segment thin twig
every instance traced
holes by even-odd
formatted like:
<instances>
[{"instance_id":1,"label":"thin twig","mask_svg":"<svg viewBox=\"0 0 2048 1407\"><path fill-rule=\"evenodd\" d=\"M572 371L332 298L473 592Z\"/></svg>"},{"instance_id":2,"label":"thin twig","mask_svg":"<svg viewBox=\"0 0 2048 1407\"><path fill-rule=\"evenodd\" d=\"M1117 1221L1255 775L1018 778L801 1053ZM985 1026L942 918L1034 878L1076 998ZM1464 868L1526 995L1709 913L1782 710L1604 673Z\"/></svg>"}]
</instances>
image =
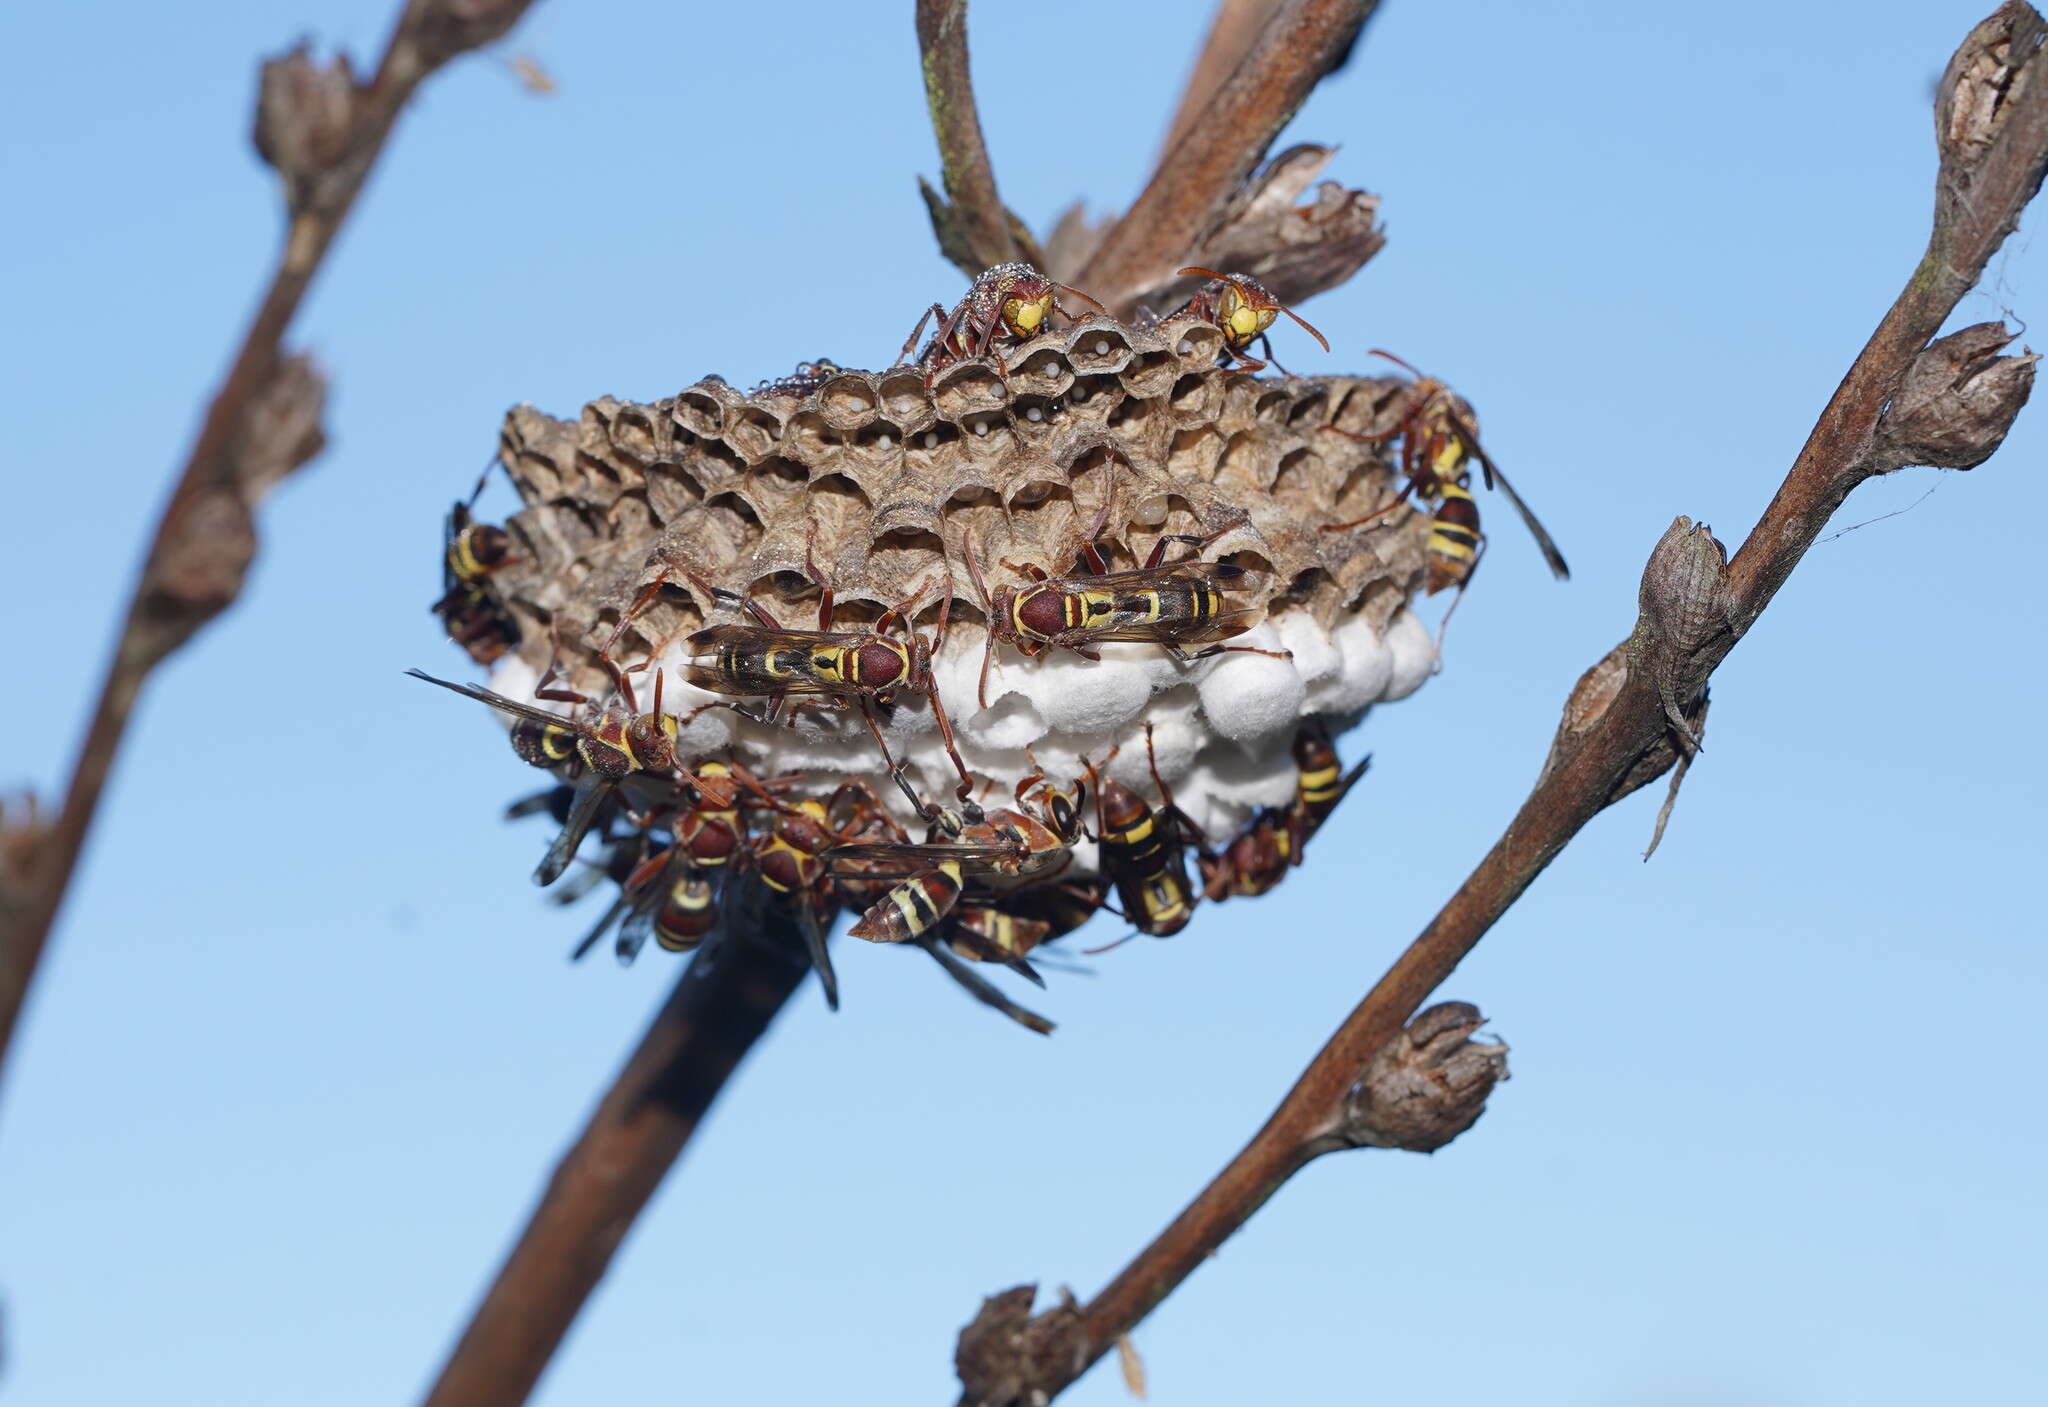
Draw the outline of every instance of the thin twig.
<instances>
[{"instance_id":1,"label":"thin twig","mask_svg":"<svg viewBox=\"0 0 2048 1407\"><path fill-rule=\"evenodd\" d=\"M916 0L916 24L929 109L942 160L943 200L927 186L922 187L942 252L971 279L991 265L1020 259L1042 267L1044 260L1025 227L1001 202L978 116L969 65L966 0Z\"/></svg>"},{"instance_id":2,"label":"thin twig","mask_svg":"<svg viewBox=\"0 0 2048 1407\"><path fill-rule=\"evenodd\" d=\"M1164 271L1180 267L1207 236L1272 143L1329 68L1347 50L1378 0L1290 0L1267 22L1236 67L1165 157L1144 191L1103 240L1074 282L1123 317L1131 314L1137 295Z\"/></svg>"},{"instance_id":3,"label":"thin twig","mask_svg":"<svg viewBox=\"0 0 2048 1407\"><path fill-rule=\"evenodd\" d=\"M1570 700L1541 777L1501 838L1433 920L1330 1037L1262 1128L1185 1210L1087 1305L1046 1311L1021 1333L1018 1356L1037 1376L993 1394L966 1382L965 1404L1051 1400L1130 1331L1306 1162L1333 1148L1347 1093L1407 1018L1452 971L1588 820L1612 803L1661 775L1693 744L1673 716L1672 699L1697 699L1709 675L1759 615L1851 489L1889 464L1938 462L1884 440L1887 407L1918 356L1949 356L1943 344L1927 345L2036 193L2048 164L2048 27L2030 6L2012 0L1970 34L1951 62L1936 106L1942 157L1935 222L1926 255L1829 402L1770 505L1731 563L1706 532L1681 517L1658 545L1645 576L1636 632L1583 675ZM2032 382L2028 358L2003 358L2013 376L2000 404L1980 412L1972 454L1997 446ZM1942 342L1984 340L1983 329L1967 329ZM1960 386L1952 409L1966 410Z\"/></svg>"},{"instance_id":4,"label":"thin twig","mask_svg":"<svg viewBox=\"0 0 2048 1407\"><path fill-rule=\"evenodd\" d=\"M14 884L0 885L0 1068L144 682L154 667L235 599L254 547L253 522L235 521L236 540L226 553L214 539L224 514L246 513L265 473L297 466L317 446L296 414L276 415L280 403L318 404L309 369L283 351L282 339L409 97L429 74L463 52L498 38L522 15L531 0L407 0L371 82L357 85L344 60L320 69L301 51L265 65L258 109L257 145L283 176L290 219L275 271L162 512L57 817L38 837ZM280 443L263 442L274 421L299 438ZM271 469L254 469L251 461L270 461Z\"/></svg>"},{"instance_id":5,"label":"thin twig","mask_svg":"<svg viewBox=\"0 0 2048 1407\"><path fill-rule=\"evenodd\" d=\"M786 924L761 935L732 936L691 964L555 1171L526 1225L425 1399L425 1407L511 1407L525 1401L634 1222L695 1131L724 1084L801 982L808 969Z\"/></svg>"}]
</instances>

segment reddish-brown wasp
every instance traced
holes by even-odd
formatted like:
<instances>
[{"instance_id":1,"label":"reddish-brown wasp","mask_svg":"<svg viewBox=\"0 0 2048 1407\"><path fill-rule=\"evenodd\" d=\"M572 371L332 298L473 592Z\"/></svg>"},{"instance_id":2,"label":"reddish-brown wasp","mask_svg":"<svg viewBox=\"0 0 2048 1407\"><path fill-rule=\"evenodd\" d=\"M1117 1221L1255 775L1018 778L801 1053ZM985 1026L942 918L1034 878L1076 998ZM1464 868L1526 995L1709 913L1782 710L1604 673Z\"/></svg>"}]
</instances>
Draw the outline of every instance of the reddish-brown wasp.
<instances>
[{"instance_id":1,"label":"reddish-brown wasp","mask_svg":"<svg viewBox=\"0 0 2048 1407\"><path fill-rule=\"evenodd\" d=\"M1280 313L1284 313L1315 338L1327 354L1331 348L1319 331L1280 302L1261 283L1247 275L1222 273L1199 267L1178 269L1179 276L1210 279L1173 316L1191 316L1215 325L1224 335L1221 365L1237 364L1239 370L1254 374L1271 365L1288 374L1273 357L1268 331ZM1254 340L1262 344L1264 360L1251 357L1248 352Z\"/></svg>"},{"instance_id":2,"label":"reddish-brown wasp","mask_svg":"<svg viewBox=\"0 0 2048 1407\"><path fill-rule=\"evenodd\" d=\"M1030 584L989 592L969 533L965 539L965 563L988 620L977 702L986 709L988 673L997 642L1007 642L1029 659L1053 647L1065 648L1091 661L1101 658L1092 646L1117 640L1155 643L1185 663L1226 652L1247 652L1288 659L1291 653L1221 643L1252 628L1257 611L1228 609L1223 591L1248 575L1240 565L1194 559L1162 566L1168 542L1191 543L1197 554L1228 528L1204 537L1180 534L1161 536L1142 568L1110 573L1092 537L1080 547L1081 572L1053 578L1034 564L1000 563L1031 578Z\"/></svg>"},{"instance_id":3,"label":"reddish-brown wasp","mask_svg":"<svg viewBox=\"0 0 2048 1407\"><path fill-rule=\"evenodd\" d=\"M1070 848L1082 835L1083 785L1059 789L1038 770L1019 781L1016 790L1019 809L1001 808L986 813L970 805L965 816L942 810L933 821L931 843L910 846L898 833L893 839L839 847L832 856L835 866L852 865L865 874L914 871L907 879L871 901L850 933L870 941L895 943L916 940L947 917L971 879L983 890L1007 891L1045 882L1062 871L1070 859ZM1042 807L1043 818L1024 809L1035 802Z\"/></svg>"},{"instance_id":4,"label":"reddish-brown wasp","mask_svg":"<svg viewBox=\"0 0 2048 1407\"><path fill-rule=\"evenodd\" d=\"M1426 550L1428 594L1453 586L1462 588L1474 574L1484 547L1477 505L1470 492L1470 463L1477 459L1488 489L1497 488L1508 498L1532 534L1548 566L1559 579L1569 578L1568 568L1553 540L1484 450L1465 407L1443 382L1424 374L1394 354L1375 348L1371 354L1395 362L1414 376L1400 420L1389 430L1372 436L1325 425L1326 430L1363 442L1380 442L1400 435L1403 486L1392 500L1360 518L1322 527L1325 532L1345 531L1374 521L1413 497L1434 507Z\"/></svg>"},{"instance_id":5,"label":"reddish-brown wasp","mask_svg":"<svg viewBox=\"0 0 2048 1407\"><path fill-rule=\"evenodd\" d=\"M1022 886L1051 877L1069 862L1069 847L1078 834L1062 837L1040 821L1020 811L1003 808L986 814L980 821L953 821L942 829L951 839L919 845L894 843L846 845L833 853L834 865L854 861L868 874L893 867L900 876L907 867L914 872L872 904L850 930L852 936L875 942L900 943L920 938L945 918L971 880L990 889Z\"/></svg>"},{"instance_id":6,"label":"reddish-brown wasp","mask_svg":"<svg viewBox=\"0 0 2048 1407\"><path fill-rule=\"evenodd\" d=\"M944 745L960 777L959 794L964 798L973 787L929 667L936 645L909 625L925 589L883 615L869 630L831 631L834 600L833 586L812 563L810 573L822 589L817 631L789 630L756 601L715 586L695 571L684 571L708 597L739 606L760 623L711 626L688 637L686 647L698 661L687 665L685 676L691 684L715 694L769 699L766 713L758 715L730 702L703 706L729 708L755 721L772 722L794 698L793 707L850 709L858 713L879 746L887 769L920 814L936 814L916 793L888 748L876 715L901 692L921 693L928 700ZM942 640L951 603L948 595L941 606L936 640ZM642 595L635 612L658 590L666 571Z\"/></svg>"},{"instance_id":7,"label":"reddish-brown wasp","mask_svg":"<svg viewBox=\"0 0 2048 1407\"><path fill-rule=\"evenodd\" d=\"M866 909L850 933L870 941L911 944L922 948L970 995L1033 1030L1049 1034L1052 1023L1012 1001L953 957L972 946L974 959L1003 962L1041 987L1042 980L1022 955L1039 939L1005 952L1001 939L1013 936L1013 929L999 928L995 940L980 942L968 914L981 914L991 907L987 902L958 903L963 887L1030 883L1056 871L1068 861L1067 845L1078 837L1080 827L1056 832L1030 815L1003 809L984 815L971 807L966 819L946 811L932 829L955 839L912 846L894 821L877 812L852 827L861 838L830 852L835 881L848 903Z\"/></svg>"},{"instance_id":8,"label":"reddish-brown wasp","mask_svg":"<svg viewBox=\"0 0 2048 1407\"><path fill-rule=\"evenodd\" d=\"M443 551L443 594L430 609L443 620L448 636L463 647L478 664L492 664L521 639L517 622L506 610L489 585L488 577L513 561L510 535L501 527L471 521L471 511L489 476L488 467L468 500L455 502L446 521Z\"/></svg>"},{"instance_id":9,"label":"reddish-brown wasp","mask_svg":"<svg viewBox=\"0 0 2048 1407\"><path fill-rule=\"evenodd\" d=\"M618 904L626 908L614 950L621 965L631 965L651 935L665 951L688 952L700 946L716 925L718 887L712 874L694 867L679 846L645 858L626 878ZM603 930L601 924L572 956L579 957L592 945Z\"/></svg>"},{"instance_id":10,"label":"reddish-brown wasp","mask_svg":"<svg viewBox=\"0 0 2048 1407\"><path fill-rule=\"evenodd\" d=\"M1201 844L1201 830L1175 805L1171 791L1157 770L1151 723L1145 726L1148 763L1162 802L1156 811L1120 782L1102 778L1092 764L1084 764L1096 784L1097 829L1100 865L1115 887L1126 918L1140 932L1159 938L1175 935L1189 923L1198 897L1187 876L1184 852L1188 844Z\"/></svg>"},{"instance_id":11,"label":"reddish-brown wasp","mask_svg":"<svg viewBox=\"0 0 2048 1407\"><path fill-rule=\"evenodd\" d=\"M571 956L580 958L618 915L626 916L615 948L621 964L631 964L650 935L668 951L686 951L702 942L716 922L715 901L728 866L746 841L746 827L736 795L703 791L679 808L669 822L673 844L649 855L650 846L643 842L623 877L615 876L623 891L614 911ZM773 788L791 779L762 783L737 764L713 760L698 765L694 781L712 789L742 783L750 787Z\"/></svg>"},{"instance_id":12,"label":"reddish-brown wasp","mask_svg":"<svg viewBox=\"0 0 2048 1407\"><path fill-rule=\"evenodd\" d=\"M451 682L412 668L407 673L507 713L516 719L510 736L515 752L528 764L542 767L579 766L585 770L562 830L536 870L535 882L547 886L562 874L604 802L622 779L639 772L670 773L677 770L674 743L679 731L679 719L662 711L658 676L654 710L640 714L629 694L625 709L604 708L586 720L567 718L474 685ZM734 793L729 780L714 776L705 779L685 772L677 779L699 798L729 803ZM547 687L545 678L535 695L549 700L587 704L593 701L575 691Z\"/></svg>"},{"instance_id":13,"label":"reddish-brown wasp","mask_svg":"<svg viewBox=\"0 0 2048 1407\"><path fill-rule=\"evenodd\" d=\"M994 355L1000 376L1008 377L998 346L1000 339L1018 344L1045 330L1054 311L1075 321L1075 315L1057 303L1058 292L1069 293L1103 314L1108 311L1082 291L1050 280L1026 263L1012 262L991 266L979 276L963 299L948 313L940 304L932 304L920 319L898 356L898 364L908 361L925 329L935 315L940 319L933 337L914 362L924 371L927 387L943 368L966 358Z\"/></svg>"},{"instance_id":14,"label":"reddish-brown wasp","mask_svg":"<svg viewBox=\"0 0 2048 1407\"><path fill-rule=\"evenodd\" d=\"M839 902L824 855L845 837L831 825L831 811L850 787L865 788L857 782L847 784L827 802L809 797L787 804L762 788L758 793L775 812L773 822L753 841L748 864L761 881L791 907L830 1009L838 1009L838 989L825 935Z\"/></svg>"},{"instance_id":15,"label":"reddish-brown wasp","mask_svg":"<svg viewBox=\"0 0 2048 1407\"><path fill-rule=\"evenodd\" d=\"M1286 808L1264 808L1220 854L1198 854L1204 897L1217 902L1229 897L1256 897L1276 887L1289 868L1303 863L1306 844L1371 764L1369 755L1346 773L1325 733L1311 726L1298 732L1292 750L1297 769L1296 795Z\"/></svg>"}]
</instances>

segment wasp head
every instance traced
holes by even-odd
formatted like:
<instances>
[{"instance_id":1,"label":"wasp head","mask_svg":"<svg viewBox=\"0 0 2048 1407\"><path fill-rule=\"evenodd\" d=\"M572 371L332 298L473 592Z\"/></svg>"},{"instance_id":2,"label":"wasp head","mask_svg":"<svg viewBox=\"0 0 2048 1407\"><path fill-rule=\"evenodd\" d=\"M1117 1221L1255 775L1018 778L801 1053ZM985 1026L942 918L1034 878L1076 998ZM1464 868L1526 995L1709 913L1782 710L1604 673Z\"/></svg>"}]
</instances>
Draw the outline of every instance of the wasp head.
<instances>
[{"instance_id":1,"label":"wasp head","mask_svg":"<svg viewBox=\"0 0 2048 1407\"><path fill-rule=\"evenodd\" d=\"M626 726L626 736L632 754L646 770L668 771L675 763L675 745L680 729L680 720L673 714L658 713L633 716Z\"/></svg>"},{"instance_id":2,"label":"wasp head","mask_svg":"<svg viewBox=\"0 0 2048 1407\"><path fill-rule=\"evenodd\" d=\"M1028 264L1013 262L993 266L981 275L972 294L977 319L985 328L990 321L999 321L1002 332L1021 339L1043 331L1054 309L1056 289L1053 283Z\"/></svg>"},{"instance_id":3,"label":"wasp head","mask_svg":"<svg viewBox=\"0 0 2048 1407\"><path fill-rule=\"evenodd\" d=\"M1009 292L1002 303L1000 314L1005 331L1016 337L1027 338L1044 329L1053 309L1055 295L1051 286L1042 279L1022 279Z\"/></svg>"},{"instance_id":4,"label":"wasp head","mask_svg":"<svg viewBox=\"0 0 2048 1407\"><path fill-rule=\"evenodd\" d=\"M1280 306L1265 289L1252 280L1241 278L1224 282L1218 302L1217 323L1224 333L1228 345L1235 351L1248 346L1254 338L1266 332L1276 319Z\"/></svg>"}]
</instances>

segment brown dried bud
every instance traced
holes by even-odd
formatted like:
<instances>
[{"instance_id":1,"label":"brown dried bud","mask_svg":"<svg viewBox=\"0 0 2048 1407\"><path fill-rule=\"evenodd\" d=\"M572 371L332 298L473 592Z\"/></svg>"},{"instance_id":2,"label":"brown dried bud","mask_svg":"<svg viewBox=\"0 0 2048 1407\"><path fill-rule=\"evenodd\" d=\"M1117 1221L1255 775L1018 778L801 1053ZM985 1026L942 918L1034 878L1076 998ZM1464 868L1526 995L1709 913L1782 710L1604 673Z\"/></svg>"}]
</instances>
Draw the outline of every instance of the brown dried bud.
<instances>
[{"instance_id":1,"label":"brown dried bud","mask_svg":"<svg viewBox=\"0 0 2048 1407\"><path fill-rule=\"evenodd\" d=\"M2003 357L1996 355L2015 339L2001 321L1972 325L1933 342L1914 359L1878 426L1862 462L1873 473L1887 473L1912 465L1968 470L1985 461L1998 449L2031 392L2038 354Z\"/></svg>"},{"instance_id":2,"label":"brown dried bud","mask_svg":"<svg viewBox=\"0 0 2048 1407\"><path fill-rule=\"evenodd\" d=\"M401 38L411 41L417 61L427 70L438 67L464 52L488 44L505 34L522 17L531 0L436 0L407 7L408 30Z\"/></svg>"},{"instance_id":3,"label":"brown dried bud","mask_svg":"<svg viewBox=\"0 0 2048 1407\"><path fill-rule=\"evenodd\" d=\"M1650 667L1666 714L1687 754L1697 750L1699 739L1684 717L1685 710L1697 697L1711 668L1697 657L1718 638L1732 633L1733 598L1727 583L1727 552L1707 527L1680 514L1660 540L1647 563L1639 591L1640 612L1638 660Z\"/></svg>"},{"instance_id":4,"label":"brown dried bud","mask_svg":"<svg viewBox=\"0 0 2048 1407\"><path fill-rule=\"evenodd\" d=\"M1936 137L1946 177L1973 169L1998 137L2018 85L2026 80L2022 70L2048 37L2048 26L2030 5L2010 0L1973 29L1952 57L1937 88L1935 104Z\"/></svg>"},{"instance_id":5,"label":"brown dried bud","mask_svg":"<svg viewBox=\"0 0 2048 1407\"><path fill-rule=\"evenodd\" d=\"M1047 1399L1042 1384L1070 1382L1082 1366L1077 1356L1078 1342L1073 1333L1079 1314L1071 1295L1063 1291L1059 1303L1034 1318L1031 1312L1038 1286L1031 1284L1014 1287L985 1299L975 1319L961 1331L956 1346L955 1369L963 1388L961 1402L967 1407L1010 1407Z\"/></svg>"},{"instance_id":6,"label":"brown dried bud","mask_svg":"<svg viewBox=\"0 0 2048 1407\"><path fill-rule=\"evenodd\" d=\"M274 365L268 383L248 401L219 473L170 516L157 549L145 569L139 649L160 660L236 598L257 544L253 506L267 488L315 455L325 444L320 422L325 393L324 379L305 356L288 356Z\"/></svg>"},{"instance_id":7,"label":"brown dried bud","mask_svg":"<svg viewBox=\"0 0 2048 1407\"><path fill-rule=\"evenodd\" d=\"M1421 1012L1376 1056L1363 1079L1348 1092L1341 1136L1346 1145L1397 1148L1430 1153L1452 1141L1477 1121L1495 1084L1508 1077L1506 1043L1474 1043L1470 1038L1485 1022L1476 1006L1456 1001L1440 1003Z\"/></svg>"},{"instance_id":8,"label":"brown dried bud","mask_svg":"<svg viewBox=\"0 0 2048 1407\"><path fill-rule=\"evenodd\" d=\"M245 407L241 424L230 448L230 474L246 501L252 504L277 482L316 456L326 446L322 421L327 387L325 378L308 356L297 354L284 357L274 366L267 384Z\"/></svg>"},{"instance_id":9,"label":"brown dried bud","mask_svg":"<svg viewBox=\"0 0 2048 1407\"><path fill-rule=\"evenodd\" d=\"M6 930L16 915L27 909L41 852L50 828L35 792L24 790L12 798L0 795L0 930Z\"/></svg>"},{"instance_id":10,"label":"brown dried bud","mask_svg":"<svg viewBox=\"0 0 2048 1407\"><path fill-rule=\"evenodd\" d=\"M261 69L253 140L260 155L278 171L283 181L288 210L295 216L319 204L321 192L333 186L332 174L343 167L355 139L355 116L359 93L347 55L340 54L326 67L313 61L304 42L281 58L266 60Z\"/></svg>"}]
</instances>

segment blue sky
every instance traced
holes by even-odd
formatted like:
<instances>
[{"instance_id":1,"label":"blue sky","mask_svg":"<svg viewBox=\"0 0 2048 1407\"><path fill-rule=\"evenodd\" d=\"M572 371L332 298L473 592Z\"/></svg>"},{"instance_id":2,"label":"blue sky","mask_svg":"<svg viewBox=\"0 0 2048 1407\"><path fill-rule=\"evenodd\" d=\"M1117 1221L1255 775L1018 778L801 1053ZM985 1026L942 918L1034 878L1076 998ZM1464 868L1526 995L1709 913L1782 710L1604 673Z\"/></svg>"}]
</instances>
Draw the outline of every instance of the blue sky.
<instances>
[{"instance_id":1,"label":"blue sky","mask_svg":"<svg viewBox=\"0 0 2048 1407\"><path fill-rule=\"evenodd\" d=\"M808 357L886 360L923 304L959 291L927 234L913 176L935 172L907 6L695 7L543 4L505 51L535 53L561 88L537 99L492 57L437 79L413 107L296 331L334 376L330 452L270 504L249 597L155 678L34 1000L0 1108L0 1267L10 1388L45 1407L153 1400L341 1405L416 1397L572 1131L673 977L654 953L630 971L562 962L591 915L552 910L525 879L544 836L494 818L532 780L490 728L400 672L460 665L430 618L441 515L490 451L505 406L663 395L714 369L744 385ZM1249 1134L1329 1029L1477 860L1525 792L1571 680L1628 628L1641 561L1677 512L1739 540L1923 245L1933 166L1928 98L1943 61L1991 1L1835 7L1389 4L1286 137L1343 143L1333 175L1383 194L1389 246L1353 283L1304 307L1337 352L1281 347L1299 370L1353 369L1384 345L1457 384L1575 569L1556 585L1501 502L1484 501L1495 549L1459 616L1447 672L1346 740L1376 765L1283 889L1055 982L1045 1042L959 999L923 959L847 953L837 1017L807 987L745 1069L626 1246L536 1400L951 1401L951 1339L984 1294L1029 1278L1091 1294ZM1858 492L1824 542L1718 676L1712 734L1656 860L1638 861L1658 798L1644 793L1598 819L1444 989L1481 1005L1513 1046L1514 1075L1477 1129L1437 1157L1358 1152L1313 1166L1138 1332L1158 1402L1400 1399L1456 1377L1472 1401L1640 1407L2018 1400L2037 1379L2044 1145L2033 1071L2048 968L2028 882L2040 855L2038 552L2043 419L2031 411L1993 462L1966 476L1913 470ZM10 464L0 530L0 622L12 662L0 778L50 788L62 775L140 544L272 255L276 198L245 137L254 58L306 33L372 53L391 5L313 0L293 6L16 6L0 24L14 63L1 350ZM978 6L974 57L1005 197L1041 227L1072 197L1115 207L1141 183L1201 27L1180 5ZM2023 228L1960 316L2038 318L2047 267ZM1126 1400L1111 1368L1073 1389L1076 1406Z\"/></svg>"}]
</instances>

